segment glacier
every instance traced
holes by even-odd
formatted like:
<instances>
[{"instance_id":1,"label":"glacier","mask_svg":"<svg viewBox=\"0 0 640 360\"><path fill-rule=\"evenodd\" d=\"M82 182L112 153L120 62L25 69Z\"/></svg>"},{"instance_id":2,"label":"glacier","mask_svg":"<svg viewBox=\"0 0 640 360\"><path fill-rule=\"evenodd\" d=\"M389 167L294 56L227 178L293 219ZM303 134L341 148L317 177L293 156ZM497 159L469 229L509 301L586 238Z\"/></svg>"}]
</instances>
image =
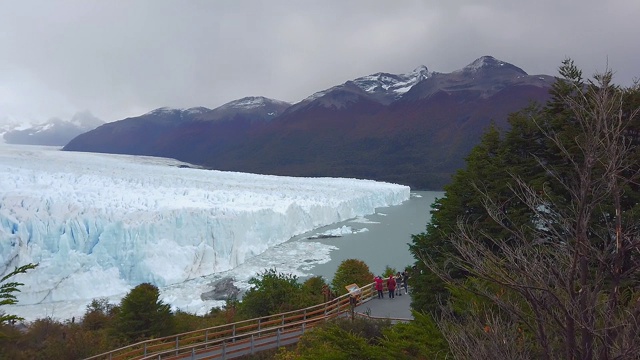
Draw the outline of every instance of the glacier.
<instances>
[{"instance_id":1,"label":"glacier","mask_svg":"<svg viewBox=\"0 0 640 360\"><path fill-rule=\"evenodd\" d=\"M64 152L55 147L0 144L0 276L25 263L40 263L37 268L15 279L25 284L18 295L19 305L7 310L25 317L44 316L35 310L47 304L87 303L92 299L102 297L117 299L141 282L149 282L166 289L165 301L183 306L199 302L195 293L192 299L184 299L186 292L170 292L182 284L241 267L257 256L286 242L294 236L323 226L374 213L376 208L401 204L410 197L410 187L367 180L336 178L296 178L206 170L171 159L151 157L92 153ZM66 312L62 311L58 316L81 315L82 304ZM306 243L303 248L311 254L324 251Z\"/></svg>"}]
</instances>

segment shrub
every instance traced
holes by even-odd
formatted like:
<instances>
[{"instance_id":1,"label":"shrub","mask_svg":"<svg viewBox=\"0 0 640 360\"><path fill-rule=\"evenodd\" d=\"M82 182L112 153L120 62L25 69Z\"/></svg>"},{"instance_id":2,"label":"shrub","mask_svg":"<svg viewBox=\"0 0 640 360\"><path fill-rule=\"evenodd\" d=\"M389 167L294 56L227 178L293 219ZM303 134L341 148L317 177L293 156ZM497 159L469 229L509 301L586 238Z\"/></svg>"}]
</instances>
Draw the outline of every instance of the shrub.
<instances>
[{"instance_id":1,"label":"shrub","mask_svg":"<svg viewBox=\"0 0 640 360\"><path fill-rule=\"evenodd\" d=\"M157 287L148 283L144 283L137 286L128 293L122 300L116 317L115 328L117 335L125 338L130 341L142 340L153 336L159 337L171 334L174 330L174 320L169 305L162 302L159 298L159 291Z\"/></svg>"},{"instance_id":2,"label":"shrub","mask_svg":"<svg viewBox=\"0 0 640 360\"><path fill-rule=\"evenodd\" d=\"M240 311L248 318L260 317L278 313L297 309L304 306L301 295L302 293L302 286L298 283L296 275L279 273L274 269L268 269L256 277L250 278L249 283L254 286L246 292L239 305Z\"/></svg>"},{"instance_id":3,"label":"shrub","mask_svg":"<svg viewBox=\"0 0 640 360\"><path fill-rule=\"evenodd\" d=\"M355 283L359 286L363 286L373 282L374 276L369 269L369 267L363 261L355 259L347 259L340 264L337 269L331 284L332 288L339 296L348 293L344 286Z\"/></svg>"}]
</instances>

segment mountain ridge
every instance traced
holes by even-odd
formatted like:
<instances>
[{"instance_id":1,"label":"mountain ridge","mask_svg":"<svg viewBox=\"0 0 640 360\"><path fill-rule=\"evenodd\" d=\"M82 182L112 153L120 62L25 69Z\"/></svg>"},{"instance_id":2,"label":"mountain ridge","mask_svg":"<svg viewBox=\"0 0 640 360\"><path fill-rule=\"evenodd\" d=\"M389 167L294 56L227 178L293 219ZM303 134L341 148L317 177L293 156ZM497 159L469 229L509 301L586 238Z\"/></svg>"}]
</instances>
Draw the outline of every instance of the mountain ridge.
<instances>
[{"instance_id":1,"label":"mountain ridge","mask_svg":"<svg viewBox=\"0 0 640 360\"><path fill-rule=\"evenodd\" d=\"M480 138L482 131L492 122L501 127L506 127L508 114L526 107L531 101L544 102L549 98L548 91L555 78L547 75L529 75L518 67L489 56L483 56L463 68L450 73L430 72L426 66L420 66L410 73L397 75L381 72L357 78L315 93L295 104L262 97L248 97L232 101L215 109L206 109L194 115L174 111L172 116L150 113L108 124L74 138L62 150L107 152L170 157L215 169L277 175L351 177L393 182L419 189L442 189L455 171L464 165L464 158Z\"/></svg>"}]
</instances>

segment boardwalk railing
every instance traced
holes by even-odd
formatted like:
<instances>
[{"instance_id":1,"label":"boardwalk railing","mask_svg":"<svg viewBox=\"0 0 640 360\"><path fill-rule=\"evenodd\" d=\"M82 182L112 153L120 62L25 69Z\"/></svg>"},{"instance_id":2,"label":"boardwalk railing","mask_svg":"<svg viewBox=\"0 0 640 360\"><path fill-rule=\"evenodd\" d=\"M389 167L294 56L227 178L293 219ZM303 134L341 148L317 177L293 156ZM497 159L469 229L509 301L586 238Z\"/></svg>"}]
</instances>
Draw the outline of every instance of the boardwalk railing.
<instances>
[{"instance_id":1,"label":"boardwalk railing","mask_svg":"<svg viewBox=\"0 0 640 360\"><path fill-rule=\"evenodd\" d=\"M166 337L143 341L85 359L88 360L107 359L111 360L142 359L229 359L267 349L295 343L306 330L331 319L347 314L356 306L371 300L377 293L374 288L374 282L361 287L361 294L355 301L347 294L321 304L298 310L278 314L179 334Z\"/></svg>"}]
</instances>

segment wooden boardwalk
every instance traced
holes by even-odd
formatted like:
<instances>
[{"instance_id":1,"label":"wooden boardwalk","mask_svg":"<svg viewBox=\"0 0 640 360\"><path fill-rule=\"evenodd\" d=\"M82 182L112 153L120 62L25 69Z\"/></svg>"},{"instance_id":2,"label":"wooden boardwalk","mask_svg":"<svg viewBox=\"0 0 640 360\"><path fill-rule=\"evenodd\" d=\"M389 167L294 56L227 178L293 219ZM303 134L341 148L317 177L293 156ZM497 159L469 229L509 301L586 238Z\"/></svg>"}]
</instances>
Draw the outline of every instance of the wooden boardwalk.
<instances>
[{"instance_id":1,"label":"wooden boardwalk","mask_svg":"<svg viewBox=\"0 0 640 360\"><path fill-rule=\"evenodd\" d=\"M385 292L385 296L382 300L375 297L368 301L360 305L355 310L360 314L368 316L372 318L387 318L398 321L407 320L413 320L413 316L411 312L411 298L410 293L405 294L403 289L401 296L396 295L395 298L390 299L387 292Z\"/></svg>"},{"instance_id":2,"label":"wooden boardwalk","mask_svg":"<svg viewBox=\"0 0 640 360\"><path fill-rule=\"evenodd\" d=\"M338 317L354 315L373 318L388 318L395 322L412 321L410 309L411 298L407 293L389 300L387 293L385 299L378 299L372 283L361 288L361 293L355 308L349 295L344 295L325 303L307 308L280 314L184 333L157 339L152 339L107 352L87 359L195 359L231 359L265 350L296 343L305 332L317 325Z\"/></svg>"}]
</instances>

